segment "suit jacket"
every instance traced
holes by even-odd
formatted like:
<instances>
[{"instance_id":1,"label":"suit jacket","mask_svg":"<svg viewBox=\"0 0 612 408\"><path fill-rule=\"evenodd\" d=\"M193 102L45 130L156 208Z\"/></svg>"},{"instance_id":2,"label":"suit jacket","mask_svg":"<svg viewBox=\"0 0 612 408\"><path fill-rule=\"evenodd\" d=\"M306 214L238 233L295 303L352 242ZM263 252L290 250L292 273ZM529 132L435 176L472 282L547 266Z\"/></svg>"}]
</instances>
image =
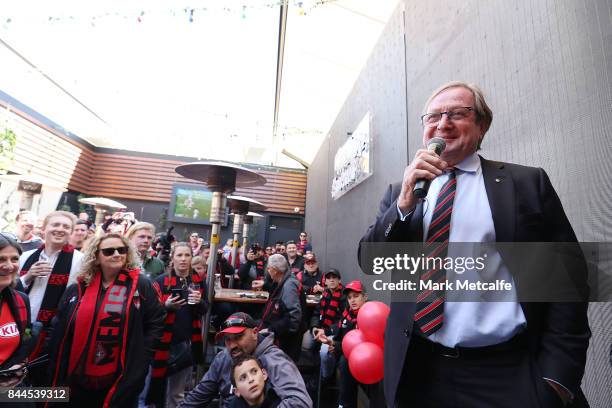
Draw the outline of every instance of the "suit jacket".
<instances>
[{"instance_id":1,"label":"suit jacket","mask_svg":"<svg viewBox=\"0 0 612 408\"><path fill-rule=\"evenodd\" d=\"M497 242L577 242L576 237L563 209L560 201L547 175L542 169L486 160L480 157L485 187L491 210ZM584 370L590 333L587 317L588 302L567 303L520 303L526 319L530 353L535 361L536 370L543 376L559 382L581 399L580 385ZM412 333L415 303L392 303L385 334L384 363L384 381L385 397L389 407L395 406L397 391ZM423 242L422 205L417 205L411 217L401 222L397 210L397 200L401 187L400 182L389 186L380 204L376 221L368 230L360 242ZM579 273L577 284L588 294L586 268ZM499 252L513 276L517 270L513 265L515 260Z\"/></svg>"}]
</instances>

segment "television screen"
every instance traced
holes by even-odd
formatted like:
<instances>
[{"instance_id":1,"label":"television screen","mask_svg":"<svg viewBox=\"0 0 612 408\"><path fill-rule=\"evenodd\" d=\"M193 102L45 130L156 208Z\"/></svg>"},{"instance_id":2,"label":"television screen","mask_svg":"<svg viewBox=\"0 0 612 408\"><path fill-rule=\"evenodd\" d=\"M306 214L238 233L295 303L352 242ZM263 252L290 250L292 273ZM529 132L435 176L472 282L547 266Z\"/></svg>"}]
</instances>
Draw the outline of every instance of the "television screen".
<instances>
[{"instance_id":1,"label":"television screen","mask_svg":"<svg viewBox=\"0 0 612 408\"><path fill-rule=\"evenodd\" d=\"M195 186L175 185L173 188L173 192L170 205L169 220L174 222L203 224L210 224L210 215L212 200L212 193L204 188ZM227 216L223 225L227 225Z\"/></svg>"}]
</instances>

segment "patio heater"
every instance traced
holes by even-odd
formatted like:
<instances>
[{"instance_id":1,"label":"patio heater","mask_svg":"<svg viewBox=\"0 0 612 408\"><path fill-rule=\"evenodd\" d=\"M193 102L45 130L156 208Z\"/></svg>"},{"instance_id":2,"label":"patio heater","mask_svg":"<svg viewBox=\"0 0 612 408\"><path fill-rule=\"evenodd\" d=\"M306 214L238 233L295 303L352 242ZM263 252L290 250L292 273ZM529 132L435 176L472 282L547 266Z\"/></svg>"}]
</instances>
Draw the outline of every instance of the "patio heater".
<instances>
[{"instance_id":1,"label":"patio heater","mask_svg":"<svg viewBox=\"0 0 612 408\"><path fill-rule=\"evenodd\" d=\"M106 198L102 197L91 197L89 198L82 198L78 200L81 204L93 205L96 212L95 222L96 228L100 228L104 222L104 214L110 210L117 209L126 209L127 207L123 204L119 202Z\"/></svg>"},{"instance_id":2,"label":"patio heater","mask_svg":"<svg viewBox=\"0 0 612 408\"><path fill-rule=\"evenodd\" d=\"M244 225L243 228L243 242L242 244L245 249L248 244L248 237L250 226L251 225L253 224L254 218L263 218L264 216L258 213L254 212L250 212L245 215L245 216L243 220Z\"/></svg>"},{"instance_id":3,"label":"patio heater","mask_svg":"<svg viewBox=\"0 0 612 408\"><path fill-rule=\"evenodd\" d=\"M220 241L220 228L226 217L226 208L227 194L233 192L236 188L253 187L264 185L267 181L264 177L252 171L237 165L223 162L206 161L185 164L176 167L175 171L183 177L203 182L213 194L210 215L210 222L212 226L210 245L210 253L207 265L207 296L209 304L202 330L204 340L203 350L205 358L208 344L207 335L210 324L211 313L214 302L214 289L215 269L217 261L217 251Z\"/></svg>"},{"instance_id":4,"label":"patio heater","mask_svg":"<svg viewBox=\"0 0 612 408\"><path fill-rule=\"evenodd\" d=\"M262 211L266 208L263 204L253 199L246 197L233 195L227 197L229 209L234 216L233 225L233 229L232 260L233 267L235 265L238 253L239 236L243 227L247 225L245 221L248 216L247 215L250 209ZM230 278L229 287L233 289L234 277L233 274ZM243 246L243 251L246 251L246 247ZM252 216L250 220L252 224ZM246 230L248 234L248 228Z\"/></svg>"}]
</instances>

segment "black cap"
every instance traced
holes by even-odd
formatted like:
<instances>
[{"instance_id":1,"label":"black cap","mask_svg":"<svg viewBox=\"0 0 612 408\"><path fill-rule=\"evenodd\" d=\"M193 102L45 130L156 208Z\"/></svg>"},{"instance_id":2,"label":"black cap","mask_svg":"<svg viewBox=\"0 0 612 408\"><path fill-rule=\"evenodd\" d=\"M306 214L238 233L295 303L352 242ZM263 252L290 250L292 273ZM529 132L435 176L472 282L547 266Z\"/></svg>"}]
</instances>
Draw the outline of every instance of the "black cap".
<instances>
[{"instance_id":1,"label":"black cap","mask_svg":"<svg viewBox=\"0 0 612 408\"><path fill-rule=\"evenodd\" d=\"M325 273L325 277L327 277L329 275L334 275L338 277L339 278L341 278L341 274L340 273L337 269L333 268L331 268Z\"/></svg>"},{"instance_id":2,"label":"black cap","mask_svg":"<svg viewBox=\"0 0 612 408\"><path fill-rule=\"evenodd\" d=\"M225 334L234 334L243 332L247 328L257 328L257 325L255 321L249 314L242 312L238 312L231 315L223 322L222 326L222 330L217 335L217 339Z\"/></svg>"}]
</instances>

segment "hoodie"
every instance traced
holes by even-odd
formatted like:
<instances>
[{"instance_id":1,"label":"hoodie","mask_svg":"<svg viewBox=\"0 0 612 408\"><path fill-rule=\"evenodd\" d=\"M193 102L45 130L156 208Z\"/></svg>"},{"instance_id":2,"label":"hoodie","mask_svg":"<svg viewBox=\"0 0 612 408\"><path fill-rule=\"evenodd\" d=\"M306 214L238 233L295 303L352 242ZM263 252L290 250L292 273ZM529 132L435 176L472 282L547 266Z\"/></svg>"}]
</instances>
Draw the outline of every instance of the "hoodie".
<instances>
[{"instance_id":1,"label":"hoodie","mask_svg":"<svg viewBox=\"0 0 612 408\"><path fill-rule=\"evenodd\" d=\"M284 352L274 345L274 333L269 333L258 334L258 343L254 353L268 373L268 381L280 400L279 408L312 408L312 402L308 394L302 377L295 364ZM230 408L232 402L235 398L230 378L232 360L229 351L226 349L216 355L209 369L197 386L191 391L179 405L179 408L193 408L205 406L220 394L220 408Z\"/></svg>"}]
</instances>

